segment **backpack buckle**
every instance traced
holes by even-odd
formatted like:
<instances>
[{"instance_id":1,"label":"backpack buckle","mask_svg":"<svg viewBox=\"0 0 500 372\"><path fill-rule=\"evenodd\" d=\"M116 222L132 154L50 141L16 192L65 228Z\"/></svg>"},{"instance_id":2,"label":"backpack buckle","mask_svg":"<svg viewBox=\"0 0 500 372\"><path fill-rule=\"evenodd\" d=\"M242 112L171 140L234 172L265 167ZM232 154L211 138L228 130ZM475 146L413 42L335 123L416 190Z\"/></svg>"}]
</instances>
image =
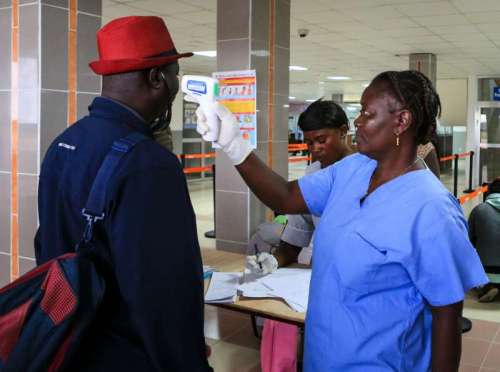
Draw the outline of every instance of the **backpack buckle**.
<instances>
[{"instance_id":1,"label":"backpack buckle","mask_svg":"<svg viewBox=\"0 0 500 372\"><path fill-rule=\"evenodd\" d=\"M88 212L85 208L83 209L82 210L82 214L86 219L89 223L94 223L100 220L103 220L105 215L104 212L99 216L100 215L93 215L95 214Z\"/></svg>"},{"instance_id":2,"label":"backpack buckle","mask_svg":"<svg viewBox=\"0 0 500 372\"><path fill-rule=\"evenodd\" d=\"M93 235L93 229L94 225L97 221L102 220L103 220L105 215L103 212L100 216L90 213L84 208L82 211L82 215L86 218L87 222L87 224L84 233L84 241L89 243L92 239Z\"/></svg>"}]
</instances>

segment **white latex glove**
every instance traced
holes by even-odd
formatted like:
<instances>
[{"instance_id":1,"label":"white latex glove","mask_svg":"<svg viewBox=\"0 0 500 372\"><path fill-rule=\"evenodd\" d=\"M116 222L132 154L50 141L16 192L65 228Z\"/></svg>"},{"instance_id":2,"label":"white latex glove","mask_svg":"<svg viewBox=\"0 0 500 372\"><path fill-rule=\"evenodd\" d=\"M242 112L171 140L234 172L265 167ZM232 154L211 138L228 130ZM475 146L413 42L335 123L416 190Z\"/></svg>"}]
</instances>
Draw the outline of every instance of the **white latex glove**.
<instances>
[{"instance_id":1,"label":"white latex glove","mask_svg":"<svg viewBox=\"0 0 500 372\"><path fill-rule=\"evenodd\" d=\"M278 267L278 263L276 259L273 255L266 252L263 252L258 255L251 255L246 257L246 269L250 272L256 274L268 274L276 271Z\"/></svg>"},{"instance_id":2,"label":"white latex glove","mask_svg":"<svg viewBox=\"0 0 500 372\"><path fill-rule=\"evenodd\" d=\"M215 144L221 147L230 159L233 165L239 165L244 161L253 150L249 142L243 138L239 128L239 124L235 116L223 105L222 105L217 102L213 104L213 108L221 122L221 126L219 130L219 136ZM196 111L197 119L197 131L205 141L206 140L206 136L211 132L205 116L200 106Z\"/></svg>"}]
</instances>

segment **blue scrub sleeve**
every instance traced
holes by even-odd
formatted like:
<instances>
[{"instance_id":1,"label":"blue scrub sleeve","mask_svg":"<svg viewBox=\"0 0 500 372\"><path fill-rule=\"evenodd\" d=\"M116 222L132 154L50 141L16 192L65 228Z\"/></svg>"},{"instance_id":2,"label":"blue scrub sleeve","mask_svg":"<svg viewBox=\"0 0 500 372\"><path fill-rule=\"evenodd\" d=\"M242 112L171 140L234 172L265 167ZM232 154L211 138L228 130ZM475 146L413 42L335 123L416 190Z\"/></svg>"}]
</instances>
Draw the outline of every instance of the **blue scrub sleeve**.
<instances>
[{"instance_id":1,"label":"blue scrub sleeve","mask_svg":"<svg viewBox=\"0 0 500 372\"><path fill-rule=\"evenodd\" d=\"M301 178L298 181L301 192L311 214L320 217L324 210L333 187L334 178L335 178L336 166L330 166L314 173Z\"/></svg>"},{"instance_id":2,"label":"blue scrub sleeve","mask_svg":"<svg viewBox=\"0 0 500 372\"><path fill-rule=\"evenodd\" d=\"M452 304L463 300L466 292L470 289L489 282L487 278L476 251L471 244L468 238L467 225L459 204L450 194L448 197L432 200L425 204L417 217L412 236L412 249L409 255L405 258L404 263L411 278L418 290L431 306L443 306Z\"/></svg>"}]
</instances>

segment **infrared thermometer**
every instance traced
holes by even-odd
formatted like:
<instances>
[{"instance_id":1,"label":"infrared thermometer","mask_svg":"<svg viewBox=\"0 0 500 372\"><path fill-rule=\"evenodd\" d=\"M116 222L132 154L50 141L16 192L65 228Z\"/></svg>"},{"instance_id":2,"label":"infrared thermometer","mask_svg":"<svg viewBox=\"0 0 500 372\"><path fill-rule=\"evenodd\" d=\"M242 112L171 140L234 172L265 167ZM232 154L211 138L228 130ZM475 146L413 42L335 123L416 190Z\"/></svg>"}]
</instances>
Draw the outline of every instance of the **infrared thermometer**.
<instances>
[{"instance_id":1,"label":"infrared thermometer","mask_svg":"<svg viewBox=\"0 0 500 372\"><path fill-rule=\"evenodd\" d=\"M219 95L219 85L218 80L210 77L193 75L185 75L182 77L181 88L184 94L195 99L199 103L202 110L207 119L207 123L210 129L209 133L203 138L207 141L217 141L219 135L220 121L214 109L214 105Z\"/></svg>"}]
</instances>

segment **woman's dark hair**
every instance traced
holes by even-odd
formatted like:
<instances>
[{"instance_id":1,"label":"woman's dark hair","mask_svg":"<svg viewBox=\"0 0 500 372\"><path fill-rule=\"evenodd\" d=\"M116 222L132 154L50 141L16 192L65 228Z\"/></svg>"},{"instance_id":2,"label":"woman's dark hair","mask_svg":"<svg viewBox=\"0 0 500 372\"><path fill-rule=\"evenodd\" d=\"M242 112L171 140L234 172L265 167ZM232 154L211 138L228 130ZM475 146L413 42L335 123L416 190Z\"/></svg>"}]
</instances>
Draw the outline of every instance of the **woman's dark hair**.
<instances>
[{"instance_id":1,"label":"woman's dark hair","mask_svg":"<svg viewBox=\"0 0 500 372\"><path fill-rule=\"evenodd\" d=\"M341 106L332 101L328 100L324 101L320 98L307 107L305 111L300 114L298 121L299 128L303 131L310 131L328 128L341 128L343 125L348 127L349 122L347 117Z\"/></svg>"},{"instance_id":2,"label":"woman's dark hair","mask_svg":"<svg viewBox=\"0 0 500 372\"><path fill-rule=\"evenodd\" d=\"M491 194L496 193L500 193L500 177L498 177L495 179L489 184L488 189L488 195Z\"/></svg>"},{"instance_id":3,"label":"woman's dark hair","mask_svg":"<svg viewBox=\"0 0 500 372\"><path fill-rule=\"evenodd\" d=\"M374 78L371 84L383 84L391 95L401 104L401 108L409 110L412 114L416 145L424 144L430 141L435 135L437 123L437 119L441 113L441 104L440 99L431 81L423 73L413 70L405 71L387 71L380 74Z\"/></svg>"}]
</instances>

